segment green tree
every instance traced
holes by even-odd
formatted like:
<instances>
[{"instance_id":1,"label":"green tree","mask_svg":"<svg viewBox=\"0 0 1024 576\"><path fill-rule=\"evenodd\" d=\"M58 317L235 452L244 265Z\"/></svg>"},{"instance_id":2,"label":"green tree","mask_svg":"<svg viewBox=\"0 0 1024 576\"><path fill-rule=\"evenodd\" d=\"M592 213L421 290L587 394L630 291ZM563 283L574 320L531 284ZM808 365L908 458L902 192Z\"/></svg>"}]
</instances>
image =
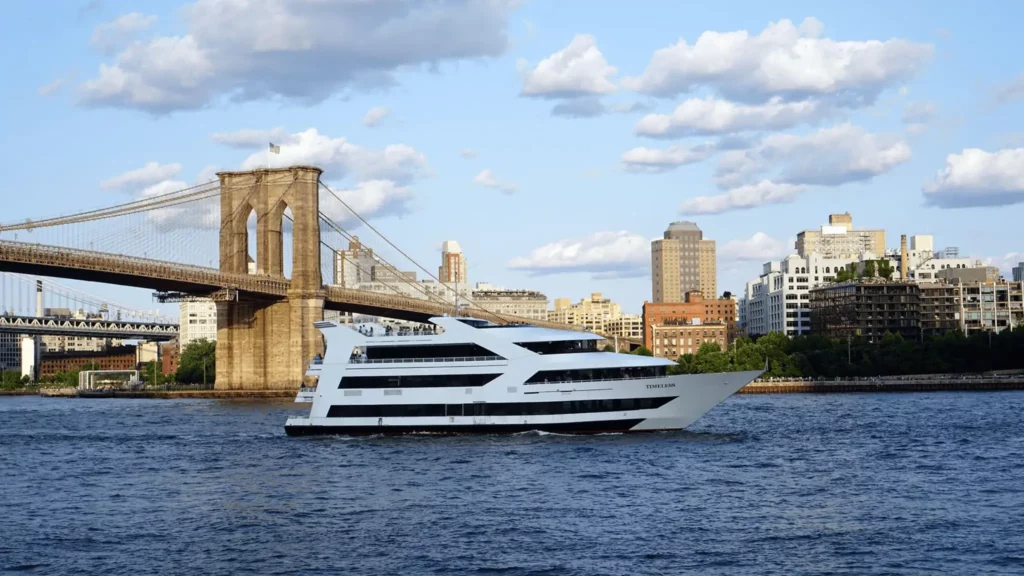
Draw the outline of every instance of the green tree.
<instances>
[{"instance_id":1,"label":"green tree","mask_svg":"<svg viewBox=\"0 0 1024 576\"><path fill-rule=\"evenodd\" d=\"M881 259L883 260L879 260L878 269L878 275L888 281L891 281L894 271L890 261L885 259Z\"/></svg>"},{"instance_id":2,"label":"green tree","mask_svg":"<svg viewBox=\"0 0 1024 576\"><path fill-rule=\"evenodd\" d=\"M16 387L20 384L21 372L17 370L4 370L0 376L0 381L5 388L12 388Z\"/></svg>"},{"instance_id":3,"label":"green tree","mask_svg":"<svg viewBox=\"0 0 1024 576\"><path fill-rule=\"evenodd\" d=\"M667 371L668 375L690 374L694 373L693 364L694 356L691 354L684 354L677 359L677 365L669 367Z\"/></svg>"},{"instance_id":4,"label":"green tree","mask_svg":"<svg viewBox=\"0 0 1024 576\"><path fill-rule=\"evenodd\" d=\"M199 339L188 344L182 352L179 358L179 365L175 378L177 382L193 384L198 383L213 384L215 372L216 342L203 339Z\"/></svg>"},{"instance_id":5,"label":"green tree","mask_svg":"<svg viewBox=\"0 0 1024 576\"><path fill-rule=\"evenodd\" d=\"M614 347L610 344L606 344L602 349L602 351L607 352L615 352L615 351Z\"/></svg>"},{"instance_id":6,"label":"green tree","mask_svg":"<svg viewBox=\"0 0 1024 576\"><path fill-rule=\"evenodd\" d=\"M631 352L631 354L642 356L652 357L653 355L652 351L644 346L641 346Z\"/></svg>"},{"instance_id":7,"label":"green tree","mask_svg":"<svg viewBox=\"0 0 1024 576\"><path fill-rule=\"evenodd\" d=\"M709 373L726 372L730 371L730 359L728 355L720 349L716 343L708 342L702 345L694 357L692 364L693 371L696 373Z\"/></svg>"},{"instance_id":8,"label":"green tree","mask_svg":"<svg viewBox=\"0 0 1024 576\"><path fill-rule=\"evenodd\" d=\"M874 260L868 260L864 266L864 277L870 278L874 278L876 275L876 264Z\"/></svg>"}]
</instances>

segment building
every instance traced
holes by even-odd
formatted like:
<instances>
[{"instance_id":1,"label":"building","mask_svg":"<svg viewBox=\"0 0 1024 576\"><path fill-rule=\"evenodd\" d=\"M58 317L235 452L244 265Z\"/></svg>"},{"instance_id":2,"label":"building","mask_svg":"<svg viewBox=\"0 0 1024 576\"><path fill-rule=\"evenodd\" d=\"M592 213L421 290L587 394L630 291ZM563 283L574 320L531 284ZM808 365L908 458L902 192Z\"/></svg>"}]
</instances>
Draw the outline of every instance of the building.
<instances>
[{"instance_id":1,"label":"building","mask_svg":"<svg viewBox=\"0 0 1024 576\"><path fill-rule=\"evenodd\" d=\"M549 321L580 326L594 332L605 333L607 321L618 319L622 314L620 306L609 299L603 297L601 293L592 293L589 298L581 299L579 303L573 305L568 298L555 298L554 303L554 309L547 312L547 320Z\"/></svg>"},{"instance_id":2,"label":"building","mask_svg":"<svg viewBox=\"0 0 1024 576\"><path fill-rule=\"evenodd\" d=\"M675 360L686 354L696 354L702 345L709 343L714 343L722 350L726 349L730 341L730 327L723 323L688 323L680 321L670 321L666 324L653 326L651 330L652 345L651 349L654 356Z\"/></svg>"},{"instance_id":3,"label":"building","mask_svg":"<svg viewBox=\"0 0 1024 576\"><path fill-rule=\"evenodd\" d=\"M4 332L0 332L0 371L15 370L21 370L21 336L14 333Z\"/></svg>"},{"instance_id":4,"label":"building","mask_svg":"<svg viewBox=\"0 0 1024 576\"><path fill-rule=\"evenodd\" d=\"M687 292L697 290L711 297L717 294L717 270L715 241L703 238L701 229L692 221L671 222L662 239L654 240L651 245L652 263L652 301L657 302L681 302Z\"/></svg>"},{"instance_id":5,"label":"building","mask_svg":"<svg viewBox=\"0 0 1024 576\"><path fill-rule=\"evenodd\" d=\"M920 298L919 304L921 332L925 335L936 335L961 328L958 288L944 282L919 282Z\"/></svg>"},{"instance_id":6,"label":"building","mask_svg":"<svg viewBox=\"0 0 1024 576\"><path fill-rule=\"evenodd\" d=\"M1024 281L1024 262L1020 262L1017 266L1012 268L1012 280L1015 282L1020 282Z\"/></svg>"},{"instance_id":7,"label":"building","mask_svg":"<svg viewBox=\"0 0 1024 576\"><path fill-rule=\"evenodd\" d=\"M417 282L417 275L415 271L402 271L398 270L392 266L383 264L377 264L371 268L371 277L373 282L380 282L392 284Z\"/></svg>"},{"instance_id":8,"label":"building","mask_svg":"<svg viewBox=\"0 0 1024 576\"><path fill-rule=\"evenodd\" d=\"M40 340L41 352L101 352L106 350L111 346L123 346L123 340L98 337L59 335L41 335ZM101 319L104 315L93 313L88 313L83 310L71 310L67 308L46 308L43 312L43 317L62 319Z\"/></svg>"},{"instance_id":9,"label":"building","mask_svg":"<svg viewBox=\"0 0 1024 576\"><path fill-rule=\"evenodd\" d=\"M875 280L864 280L855 282L846 282L818 287L810 291L811 326L814 334L834 338L864 338L871 342L878 342L886 332L898 333L906 339L917 339L920 335L920 290L917 284L912 282L891 282Z\"/></svg>"},{"instance_id":10,"label":"building","mask_svg":"<svg viewBox=\"0 0 1024 576\"><path fill-rule=\"evenodd\" d=\"M791 255L780 261L767 262L763 266L763 272L757 280L747 282L740 305L743 322L742 328L749 335L760 335L777 332L791 336L809 334L811 330L810 294L813 289L833 282L838 271L860 261L855 258L826 258L815 252L805 258L798 255Z\"/></svg>"},{"instance_id":11,"label":"building","mask_svg":"<svg viewBox=\"0 0 1024 576\"><path fill-rule=\"evenodd\" d=\"M179 365L179 355L180 347L177 339L172 341L160 344L160 355L161 373L166 376L176 373Z\"/></svg>"},{"instance_id":12,"label":"building","mask_svg":"<svg viewBox=\"0 0 1024 576\"><path fill-rule=\"evenodd\" d=\"M935 253L935 257L942 259L952 259L959 258L959 247L947 247Z\"/></svg>"},{"instance_id":13,"label":"building","mask_svg":"<svg viewBox=\"0 0 1024 576\"><path fill-rule=\"evenodd\" d=\"M960 309L960 329L967 334L981 330L998 332L1024 325L1024 282L1011 282L1000 280L995 282L983 283L964 283L956 284Z\"/></svg>"},{"instance_id":14,"label":"building","mask_svg":"<svg viewBox=\"0 0 1024 576\"><path fill-rule=\"evenodd\" d=\"M972 267L962 266L960 267L953 267L940 270L935 273L935 278L954 284L993 283L998 282L1001 276L998 268L993 266L976 266Z\"/></svg>"},{"instance_id":15,"label":"building","mask_svg":"<svg viewBox=\"0 0 1024 576\"><path fill-rule=\"evenodd\" d=\"M643 338L644 328L643 317L639 315L622 314L620 317L606 321L605 326L604 334L609 337L627 338L639 341Z\"/></svg>"},{"instance_id":16,"label":"building","mask_svg":"<svg viewBox=\"0 0 1024 576\"><path fill-rule=\"evenodd\" d=\"M829 215L829 224L817 230L806 230L798 233L795 245L798 255L802 258L808 258L810 254L815 253L826 259L858 259L860 254L865 253L880 255L885 253L885 230L854 230L852 217L849 213Z\"/></svg>"},{"instance_id":17,"label":"building","mask_svg":"<svg viewBox=\"0 0 1024 576\"><path fill-rule=\"evenodd\" d=\"M472 293L472 301L474 305L502 316L509 316L537 320L547 320L549 298L541 292L529 290L508 290L485 283L478 283Z\"/></svg>"},{"instance_id":18,"label":"building","mask_svg":"<svg viewBox=\"0 0 1024 576\"><path fill-rule=\"evenodd\" d=\"M947 270L968 269L980 266L980 261L964 258L936 258L932 257L922 258L910 251L908 266L908 280L930 281L946 277L955 277L955 273L951 276Z\"/></svg>"},{"instance_id":19,"label":"building","mask_svg":"<svg viewBox=\"0 0 1024 576\"><path fill-rule=\"evenodd\" d=\"M80 371L85 365L95 365L97 370L131 370L136 368L136 351L134 346L123 346L119 347L113 347L104 352L47 353L40 356L39 378L52 376L58 373Z\"/></svg>"},{"instance_id":20,"label":"building","mask_svg":"<svg viewBox=\"0 0 1024 576\"><path fill-rule=\"evenodd\" d=\"M350 240L348 249L335 251L334 268L334 284L347 288L353 288L359 283L372 281L373 268L378 264L372 249L363 246L357 237L353 236Z\"/></svg>"},{"instance_id":21,"label":"building","mask_svg":"<svg viewBox=\"0 0 1024 576\"><path fill-rule=\"evenodd\" d=\"M469 285L459 284L456 293L456 286L437 282L432 280L424 280L417 282L380 282L376 281L360 283L355 288L359 290L369 291L389 296L400 295L413 298L449 303L454 307L457 293L460 305L467 302L467 297L471 297L472 289Z\"/></svg>"},{"instance_id":22,"label":"building","mask_svg":"<svg viewBox=\"0 0 1024 576\"><path fill-rule=\"evenodd\" d=\"M442 262L439 268L438 275L439 281L443 283L462 284L468 283L467 266L467 261L458 243L453 240L449 240L442 243Z\"/></svg>"},{"instance_id":23,"label":"building","mask_svg":"<svg viewBox=\"0 0 1024 576\"><path fill-rule=\"evenodd\" d=\"M217 312L216 305L212 300L204 299L196 299L182 302L179 306L179 338L180 350L184 350L191 342L201 339L212 341L217 340Z\"/></svg>"},{"instance_id":24,"label":"building","mask_svg":"<svg viewBox=\"0 0 1024 576\"><path fill-rule=\"evenodd\" d=\"M653 350L654 342L654 328L658 326L698 323L702 324L721 323L735 328L737 320L737 302L731 298L707 299L698 291L693 291L686 294L682 302L658 303L645 302L643 306L643 332L644 346Z\"/></svg>"}]
</instances>

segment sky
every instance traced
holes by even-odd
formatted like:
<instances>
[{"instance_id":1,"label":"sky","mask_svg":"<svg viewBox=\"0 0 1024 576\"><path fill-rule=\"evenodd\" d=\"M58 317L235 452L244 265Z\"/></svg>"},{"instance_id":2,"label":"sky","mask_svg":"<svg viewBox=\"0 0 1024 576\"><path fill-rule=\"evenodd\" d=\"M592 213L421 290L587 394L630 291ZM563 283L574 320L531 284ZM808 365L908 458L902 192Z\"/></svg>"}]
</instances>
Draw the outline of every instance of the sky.
<instances>
[{"instance_id":1,"label":"sky","mask_svg":"<svg viewBox=\"0 0 1024 576\"><path fill-rule=\"evenodd\" d=\"M962 253L1008 269L1024 258L1020 230L1024 199L1024 42L1018 32L1024 4L1005 2L726 2L534 0L203 0L184 2L69 1L12 4L5 9L11 26L1 39L0 138L4 178L0 219L4 224L105 206L211 179L216 171L301 162L324 167L324 179L380 230L429 269L437 269L441 242L457 239L469 259L469 279L576 300L600 291L634 314L650 296L650 243L674 220L693 220L718 246L719 290L740 293L765 262L792 253L795 233L824 225L830 212L851 212L857 228L885 228L890 249L898 247L900 234L933 234L936 247L957 246ZM88 291L152 308L150 291L90 285ZM403 268L411 268L368 231L350 222L351 231ZM265 153L270 141L283 147L278 157Z\"/></svg>"}]
</instances>

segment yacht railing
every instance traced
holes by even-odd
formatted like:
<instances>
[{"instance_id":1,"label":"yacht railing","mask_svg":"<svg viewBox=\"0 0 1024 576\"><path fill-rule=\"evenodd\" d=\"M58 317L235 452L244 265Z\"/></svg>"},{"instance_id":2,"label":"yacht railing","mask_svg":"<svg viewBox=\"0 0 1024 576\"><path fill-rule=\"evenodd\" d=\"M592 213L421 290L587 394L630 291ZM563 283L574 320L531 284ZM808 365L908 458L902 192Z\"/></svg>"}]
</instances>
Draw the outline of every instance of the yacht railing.
<instances>
[{"instance_id":1,"label":"yacht railing","mask_svg":"<svg viewBox=\"0 0 1024 576\"><path fill-rule=\"evenodd\" d=\"M456 362L502 361L507 359L500 356L470 356L468 357L419 358L378 359L368 359L354 358L350 359L350 363L355 364L375 364L398 363L433 363Z\"/></svg>"},{"instance_id":2,"label":"yacht railing","mask_svg":"<svg viewBox=\"0 0 1024 576\"><path fill-rule=\"evenodd\" d=\"M598 382L610 382L628 380L635 380L658 379L666 378L669 375L665 374L666 375L646 376L629 376L620 378L602 379L567 380L553 380L541 382L526 382L525 385L562 384L587 383Z\"/></svg>"}]
</instances>

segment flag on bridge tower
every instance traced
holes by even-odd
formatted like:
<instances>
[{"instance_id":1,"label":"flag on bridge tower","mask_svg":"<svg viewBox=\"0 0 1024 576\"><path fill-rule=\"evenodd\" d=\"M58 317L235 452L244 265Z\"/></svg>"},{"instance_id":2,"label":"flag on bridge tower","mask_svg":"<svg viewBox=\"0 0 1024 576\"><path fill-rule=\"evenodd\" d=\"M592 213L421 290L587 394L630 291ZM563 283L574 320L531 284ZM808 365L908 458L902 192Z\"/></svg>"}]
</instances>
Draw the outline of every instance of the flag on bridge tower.
<instances>
[{"instance_id":1,"label":"flag on bridge tower","mask_svg":"<svg viewBox=\"0 0 1024 576\"><path fill-rule=\"evenodd\" d=\"M269 150L271 153L280 154L280 147L279 145L275 145L271 142L270 144L269 142Z\"/></svg>"}]
</instances>

